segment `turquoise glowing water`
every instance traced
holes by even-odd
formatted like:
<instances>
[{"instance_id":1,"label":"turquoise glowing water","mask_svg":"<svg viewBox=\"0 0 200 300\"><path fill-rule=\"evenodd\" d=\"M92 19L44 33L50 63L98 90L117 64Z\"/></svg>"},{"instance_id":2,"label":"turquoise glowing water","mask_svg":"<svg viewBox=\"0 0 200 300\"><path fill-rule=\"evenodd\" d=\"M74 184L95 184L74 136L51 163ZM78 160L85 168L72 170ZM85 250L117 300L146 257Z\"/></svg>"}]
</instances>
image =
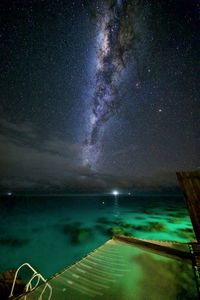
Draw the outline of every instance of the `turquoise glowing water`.
<instances>
[{"instance_id":1,"label":"turquoise glowing water","mask_svg":"<svg viewBox=\"0 0 200 300\"><path fill-rule=\"evenodd\" d=\"M116 197L109 195L75 195L71 196L67 195L59 196L20 196L0 199L0 272L17 267L24 262L29 262L40 272L46 277L50 276L76 261L112 237L112 233L119 233L147 239L179 241L184 242L194 239L192 227L184 201L181 195L156 195L152 196L137 194L133 195L121 195Z\"/></svg>"}]
</instances>

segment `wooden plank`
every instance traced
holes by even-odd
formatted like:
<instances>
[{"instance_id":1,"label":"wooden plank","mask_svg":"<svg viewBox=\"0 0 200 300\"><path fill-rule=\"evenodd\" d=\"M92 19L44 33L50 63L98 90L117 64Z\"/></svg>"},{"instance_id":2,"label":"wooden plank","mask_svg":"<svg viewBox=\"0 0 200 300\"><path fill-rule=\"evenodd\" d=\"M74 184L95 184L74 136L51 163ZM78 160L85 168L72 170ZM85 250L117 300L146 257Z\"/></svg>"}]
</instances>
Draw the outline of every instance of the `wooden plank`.
<instances>
[{"instance_id":1,"label":"wooden plank","mask_svg":"<svg viewBox=\"0 0 200 300\"><path fill-rule=\"evenodd\" d=\"M150 242L136 238L124 236L122 235L116 235L112 238L118 240L147 250L163 256L172 257L176 259L182 259L191 260L192 258L191 254L187 252L179 250L179 249L172 248L168 246L165 246L163 241L163 245L162 245L158 242L159 243L154 242Z\"/></svg>"},{"instance_id":2,"label":"wooden plank","mask_svg":"<svg viewBox=\"0 0 200 300\"><path fill-rule=\"evenodd\" d=\"M195 171L191 172L176 172L179 183L184 195L189 212L191 220L197 240L199 243L200 241L200 171Z\"/></svg>"},{"instance_id":3,"label":"wooden plank","mask_svg":"<svg viewBox=\"0 0 200 300\"><path fill-rule=\"evenodd\" d=\"M130 238L128 243L117 239L108 242L89 254L83 259L59 273L58 273L48 281L52 288L52 296L51 300L64 300L68 299L91 300L112 300L155 299L178 299L180 295L185 295L185 299L199 299L197 295L196 286L192 284L194 277L191 266L193 262L183 259L177 260L175 259L179 253L171 253L170 249L165 249L168 257L168 250L170 251L170 257L163 260L158 258L154 250L152 255L147 241L141 241L142 247L135 247L135 244L130 243ZM25 296L24 294L18 299L23 300L39 300L46 284L43 284ZM48 300L49 294L47 289L42 296L42 300ZM157 245L150 245L154 248ZM190 256L189 252L186 256ZM145 251L143 245L147 251Z\"/></svg>"},{"instance_id":4,"label":"wooden plank","mask_svg":"<svg viewBox=\"0 0 200 300\"><path fill-rule=\"evenodd\" d=\"M197 289L199 294L199 300L200 298L200 244L196 243L192 243L191 245L190 243L190 247L191 253L193 257L192 262L193 260L193 265L195 277L197 285Z\"/></svg>"}]
</instances>

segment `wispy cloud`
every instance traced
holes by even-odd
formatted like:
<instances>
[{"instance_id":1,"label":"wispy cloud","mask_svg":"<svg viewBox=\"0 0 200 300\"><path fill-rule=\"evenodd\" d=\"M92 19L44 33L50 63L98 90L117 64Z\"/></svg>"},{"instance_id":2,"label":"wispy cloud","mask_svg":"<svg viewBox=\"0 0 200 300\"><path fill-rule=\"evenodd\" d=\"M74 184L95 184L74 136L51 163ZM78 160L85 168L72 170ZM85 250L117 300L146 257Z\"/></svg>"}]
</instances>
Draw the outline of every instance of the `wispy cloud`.
<instances>
[{"instance_id":1,"label":"wispy cloud","mask_svg":"<svg viewBox=\"0 0 200 300\"><path fill-rule=\"evenodd\" d=\"M120 174L100 173L93 170L88 166L83 166L80 159L82 146L78 144L68 142L56 136L52 136L48 138L44 139L41 135L39 130L29 123L23 124L18 124L10 122L4 119L0 119L0 173L1 171L0 184L0 188L19 189L31 189L35 188L46 189L58 189L58 188L91 190L108 189L116 187L124 189L132 187L132 188L165 186L174 185L176 181L175 175L171 173L161 172L151 177L147 177L137 178L129 176L120 176ZM137 147L133 145L129 145L120 149L112 155L117 156L127 155L127 153L135 151Z\"/></svg>"},{"instance_id":2,"label":"wispy cloud","mask_svg":"<svg viewBox=\"0 0 200 300\"><path fill-rule=\"evenodd\" d=\"M123 147L116 151L111 155L116 156L122 157L120 156L126 155L130 153L134 154L133 153L138 149L138 146L133 144L130 144L130 145Z\"/></svg>"},{"instance_id":3,"label":"wispy cloud","mask_svg":"<svg viewBox=\"0 0 200 300\"><path fill-rule=\"evenodd\" d=\"M47 139L42 139L38 131L30 124L16 124L0 119L0 159L1 183L9 183L9 177L12 185L24 185L30 185L31 183L40 182L46 180L53 183L58 181L63 182L66 177L74 175L79 159L81 148L78 144L75 144L64 141L54 136Z\"/></svg>"}]
</instances>

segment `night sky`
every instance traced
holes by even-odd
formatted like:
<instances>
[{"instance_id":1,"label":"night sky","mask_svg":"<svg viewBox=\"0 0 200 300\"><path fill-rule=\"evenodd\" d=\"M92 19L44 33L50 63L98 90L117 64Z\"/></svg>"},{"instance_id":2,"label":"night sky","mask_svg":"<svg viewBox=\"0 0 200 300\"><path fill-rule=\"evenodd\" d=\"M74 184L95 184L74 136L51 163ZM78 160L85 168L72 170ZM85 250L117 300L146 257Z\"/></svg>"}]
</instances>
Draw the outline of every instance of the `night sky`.
<instances>
[{"instance_id":1,"label":"night sky","mask_svg":"<svg viewBox=\"0 0 200 300\"><path fill-rule=\"evenodd\" d=\"M200 2L196 0L169 1L121 0L1 0L0 5L0 170L0 190L5 191L34 189L49 190L108 190L112 188L161 187L176 185L175 170L192 170L200 168L200 124L200 97L199 92L200 72L200 44L199 32Z\"/></svg>"}]
</instances>

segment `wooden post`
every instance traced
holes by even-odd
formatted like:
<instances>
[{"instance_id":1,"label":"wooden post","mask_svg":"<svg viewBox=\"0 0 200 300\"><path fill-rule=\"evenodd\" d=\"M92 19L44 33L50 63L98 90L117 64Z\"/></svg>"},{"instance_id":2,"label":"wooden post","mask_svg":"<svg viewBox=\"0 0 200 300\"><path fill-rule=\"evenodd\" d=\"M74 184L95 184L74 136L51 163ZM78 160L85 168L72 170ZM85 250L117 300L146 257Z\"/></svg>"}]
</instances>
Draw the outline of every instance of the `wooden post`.
<instances>
[{"instance_id":1,"label":"wooden post","mask_svg":"<svg viewBox=\"0 0 200 300\"><path fill-rule=\"evenodd\" d=\"M200 243L200 171L194 171L192 172L177 172L177 177L180 185L185 197L191 220L198 243Z\"/></svg>"}]
</instances>

